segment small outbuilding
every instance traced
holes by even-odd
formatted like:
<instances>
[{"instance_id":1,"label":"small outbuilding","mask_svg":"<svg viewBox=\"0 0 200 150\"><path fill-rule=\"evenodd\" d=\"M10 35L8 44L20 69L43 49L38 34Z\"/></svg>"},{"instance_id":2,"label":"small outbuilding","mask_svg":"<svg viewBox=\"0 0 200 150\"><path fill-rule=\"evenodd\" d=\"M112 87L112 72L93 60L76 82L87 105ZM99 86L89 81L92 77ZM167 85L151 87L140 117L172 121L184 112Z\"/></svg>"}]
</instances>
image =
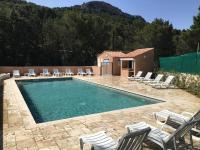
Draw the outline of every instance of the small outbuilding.
<instances>
[{"instance_id":1,"label":"small outbuilding","mask_svg":"<svg viewBox=\"0 0 200 150\"><path fill-rule=\"evenodd\" d=\"M145 73L151 71L153 71L154 67L154 48L144 48L142 49L137 49L126 53L121 51L111 51L107 50L98 55L97 59L98 65L98 66L100 69L100 74L103 75L109 75L124 76L128 77L129 76L135 75L138 71L142 70Z\"/></svg>"}]
</instances>

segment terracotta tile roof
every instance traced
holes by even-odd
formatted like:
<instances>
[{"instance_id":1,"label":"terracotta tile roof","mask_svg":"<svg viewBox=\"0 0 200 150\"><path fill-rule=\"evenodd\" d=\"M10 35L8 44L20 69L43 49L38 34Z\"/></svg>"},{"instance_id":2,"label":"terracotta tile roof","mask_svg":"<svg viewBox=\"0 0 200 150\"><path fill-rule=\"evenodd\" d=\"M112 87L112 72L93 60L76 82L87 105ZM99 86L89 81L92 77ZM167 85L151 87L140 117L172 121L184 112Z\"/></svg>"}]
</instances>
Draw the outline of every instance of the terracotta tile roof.
<instances>
[{"instance_id":1,"label":"terracotta tile roof","mask_svg":"<svg viewBox=\"0 0 200 150\"><path fill-rule=\"evenodd\" d=\"M133 51L126 54L126 57L134 57L140 55L149 51L154 50L154 48L145 48L141 49L137 49Z\"/></svg>"},{"instance_id":2,"label":"terracotta tile roof","mask_svg":"<svg viewBox=\"0 0 200 150\"><path fill-rule=\"evenodd\" d=\"M121 51L114 51L106 50L100 54L100 55L104 53L105 53L110 56L113 57L134 57L140 55L149 51L154 50L154 48L145 48L141 49L137 49L127 53L125 53Z\"/></svg>"},{"instance_id":3,"label":"terracotta tile roof","mask_svg":"<svg viewBox=\"0 0 200 150\"><path fill-rule=\"evenodd\" d=\"M125 56L125 53L124 53L120 51L111 51L105 50L107 51L102 52L105 53L110 56L115 57L121 57Z\"/></svg>"}]
</instances>

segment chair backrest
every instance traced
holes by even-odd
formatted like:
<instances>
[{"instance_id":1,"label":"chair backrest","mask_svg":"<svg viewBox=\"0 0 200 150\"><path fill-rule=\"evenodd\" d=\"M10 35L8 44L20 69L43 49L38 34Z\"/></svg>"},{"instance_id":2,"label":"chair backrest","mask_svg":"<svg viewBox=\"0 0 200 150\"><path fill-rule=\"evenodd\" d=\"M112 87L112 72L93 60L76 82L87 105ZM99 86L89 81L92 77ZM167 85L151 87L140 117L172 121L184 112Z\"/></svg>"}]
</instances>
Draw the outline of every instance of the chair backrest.
<instances>
[{"instance_id":1,"label":"chair backrest","mask_svg":"<svg viewBox=\"0 0 200 150\"><path fill-rule=\"evenodd\" d=\"M158 74L155 79L154 81L158 82L162 79L163 75L164 74Z\"/></svg>"},{"instance_id":2,"label":"chair backrest","mask_svg":"<svg viewBox=\"0 0 200 150\"><path fill-rule=\"evenodd\" d=\"M152 74L152 72L148 72L144 78L145 79L147 80L151 78Z\"/></svg>"},{"instance_id":3,"label":"chair backrest","mask_svg":"<svg viewBox=\"0 0 200 150\"><path fill-rule=\"evenodd\" d=\"M142 71L138 71L138 72L135 77L140 77L141 76L143 72Z\"/></svg>"},{"instance_id":4,"label":"chair backrest","mask_svg":"<svg viewBox=\"0 0 200 150\"><path fill-rule=\"evenodd\" d=\"M19 75L19 73L20 75L19 70L13 70L13 74L15 75Z\"/></svg>"},{"instance_id":5,"label":"chair backrest","mask_svg":"<svg viewBox=\"0 0 200 150\"><path fill-rule=\"evenodd\" d=\"M59 73L58 69L53 69L54 74L55 73Z\"/></svg>"},{"instance_id":6,"label":"chair backrest","mask_svg":"<svg viewBox=\"0 0 200 150\"><path fill-rule=\"evenodd\" d=\"M197 122L196 129L200 131L200 121L198 124Z\"/></svg>"},{"instance_id":7,"label":"chair backrest","mask_svg":"<svg viewBox=\"0 0 200 150\"><path fill-rule=\"evenodd\" d=\"M70 68L67 68L66 71L66 73L70 73L71 72Z\"/></svg>"},{"instance_id":8,"label":"chair backrest","mask_svg":"<svg viewBox=\"0 0 200 150\"><path fill-rule=\"evenodd\" d=\"M200 108L193 116L190 120L190 121L195 120L200 120Z\"/></svg>"},{"instance_id":9,"label":"chair backrest","mask_svg":"<svg viewBox=\"0 0 200 150\"><path fill-rule=\"evenodd\" d=\"M183 137L188 133L189 133L192 128L198 123L200 122L200 120L194 120L196 121L191 121L183 123L176 131L167 138L166 142L169 142L174 139L174 138L179 139Z\"/></svg>"},{"instance_id":10,"label":"chair backrest","mask_svg":"<svg viewBox=\"0 0 200 150\"><path fill-rule=\"evenodd\" d=\"M43 73L48 73L48 69L44 68L46 69L43 69Z\"/></svg>"},{"instance_id":11,"label":"chair backrest","mask_svg":"<svg viewBox=\"0 0 200 150\"><path fill-rule=\"evenodd\" d=\"M168 76L165 81L164 83L166 84L170 84L174 78L174 76Z\"/></svg>"},{"instance_id":12,"label":"chair backrest","mask_svg":"<svg viewBox=\"0 0 200 150\"><path fill-rule=\"evenodd\" d=\"M91 70L90 69L86 69L86 73L91 73Z\"/></svg>"},{"instance_id":13,"label":"chair backrest","mask_svg":"<svg viewBox=\"0 0 200 150\"><path fill-rule=\"evenodd\" d=\"M34 69L28 69L28 71L30 74L34 74L35 73Z\"/></svg>"},{"instance_id":14,"label":"chair backrest","mask_svg":"<svg viewBox=\"0 0 200 150\"><path fill-rule=\"evenodd\" d=\"M78 72L83 72L82 68L78 68Z\"/></svg>"},{"instance_id":15,"label":"chair backrest","mask_svg":"<svg viewBox=\"0 0 200 150\"><path fill-rule=\"evenodd\" d=\"M133 132L125 134L120 140L116 149L119 150L141 150L142 145L144 141L147 137L147 136L149 133L151 129L149 127L147 128Z\"/></svg>"}]
</instances>

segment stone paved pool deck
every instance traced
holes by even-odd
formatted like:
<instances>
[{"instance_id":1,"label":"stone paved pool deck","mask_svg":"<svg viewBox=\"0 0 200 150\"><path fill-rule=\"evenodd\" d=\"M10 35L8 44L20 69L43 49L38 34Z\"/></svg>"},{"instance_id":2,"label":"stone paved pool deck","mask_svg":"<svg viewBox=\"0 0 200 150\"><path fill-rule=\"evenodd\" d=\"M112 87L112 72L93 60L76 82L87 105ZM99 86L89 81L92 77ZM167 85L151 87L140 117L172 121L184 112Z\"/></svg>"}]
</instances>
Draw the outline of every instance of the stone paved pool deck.
<instances>
[{"instance_id":1,"label":"stone paved pool deck","mask_svg":"<svg viewBox=\"0 0 200 150\"><path fill-rule=\"evenodd\" d=\"M87 81L100 84L134 93L161 100L165 102L155 104L119 110L97 114L66 119L44 123L36 124L29 111L17 87L14 79L9 79L4 81L3 98L3 133L1 132L3 139L3 149L8 150L79 150L79 136L82 135L104 130L115 139L117 139L126 132L125 125L143 121L156 126L154 117L151 113L165 109L168 109L180 113L184 111L195 112L200 108L200 99L180 89L155 89L147 85L138 82L130 81L126 78L114 76L100 77L101 76L87 77L74 77ZM196 141L195 146L200 147L200 143ZM87 144L84 149L88 149L90 148Z\"/></svg>"}]
</instances>

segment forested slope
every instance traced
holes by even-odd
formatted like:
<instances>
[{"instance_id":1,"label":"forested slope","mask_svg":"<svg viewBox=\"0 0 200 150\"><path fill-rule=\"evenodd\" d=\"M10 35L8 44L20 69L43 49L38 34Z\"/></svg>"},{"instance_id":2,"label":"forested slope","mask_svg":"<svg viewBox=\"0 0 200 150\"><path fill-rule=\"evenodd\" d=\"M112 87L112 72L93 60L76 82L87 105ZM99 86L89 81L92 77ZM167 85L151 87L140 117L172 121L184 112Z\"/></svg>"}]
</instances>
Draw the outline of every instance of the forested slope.
<instances>
[{"instance_id":1,"label":"forested slope","mask_svg":"<svg viewBox=\"0 0 200 150\"><path fill-rule=\"evenodd\" d=\"M155 47L157 56L167 56L179 54L191 51L196 49L197 43L200 38L200 13L194 19L194 23L191 29L182 31L174 29L170 23L161 19L156 19L151 23L146 22L141 16L136 16L124 13L119 9L107 3L95 1L72 7L56 8L49 8L18 0L4 0L0 2L0 65L94 65L96 62L96 55L106 49L119 50L127 51L138 48L147 47Z\"/></svg>"}]
</instances>

